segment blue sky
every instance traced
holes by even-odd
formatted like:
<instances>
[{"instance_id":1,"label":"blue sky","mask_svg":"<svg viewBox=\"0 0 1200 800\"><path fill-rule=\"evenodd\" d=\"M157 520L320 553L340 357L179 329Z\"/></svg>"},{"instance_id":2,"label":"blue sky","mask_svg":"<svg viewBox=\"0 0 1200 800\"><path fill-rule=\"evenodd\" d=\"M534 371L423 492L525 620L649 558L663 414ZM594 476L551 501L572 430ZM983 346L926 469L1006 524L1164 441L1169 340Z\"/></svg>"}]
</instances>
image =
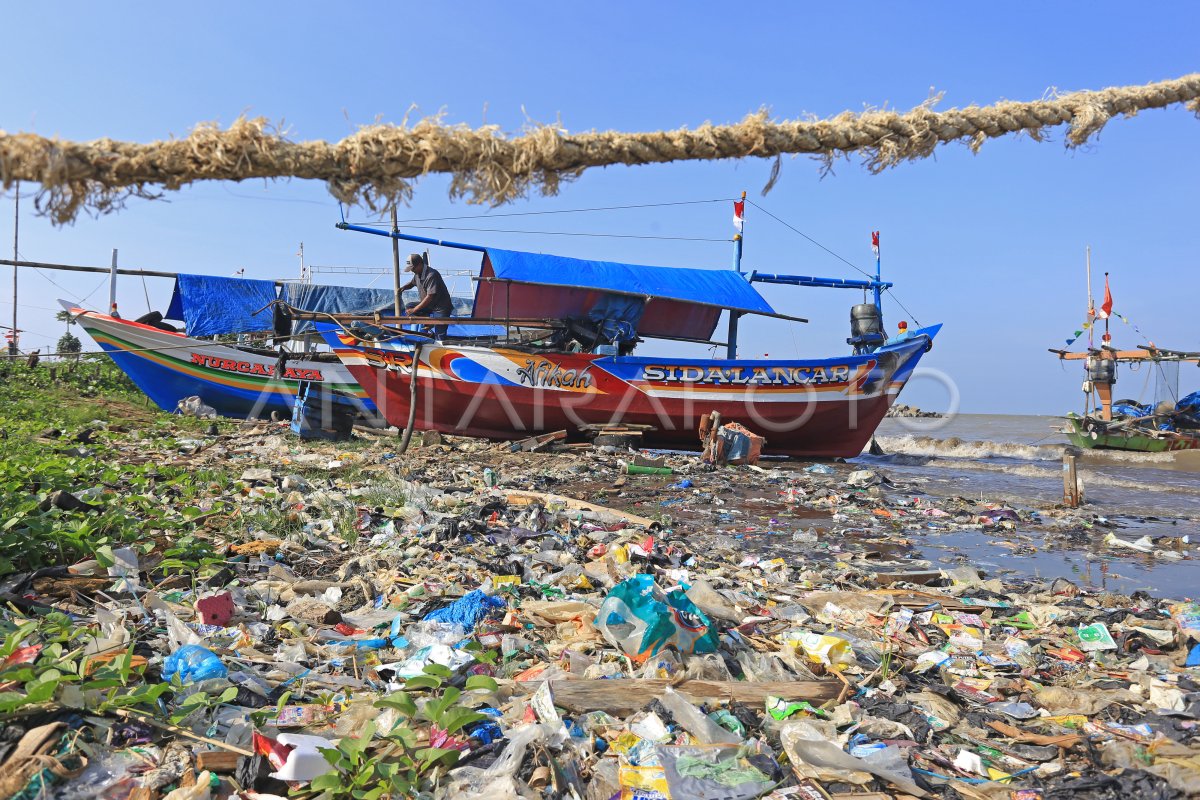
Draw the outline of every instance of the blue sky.
<instances>
[{"instance_id":1,"label":"blue sky","mask_svg":"<svg viewBox=\"0 0 1200 800\"><path fill-rule=\"evenodd\" d=\"M516 132L528 121L560 122L568 130L651 130L733 121L764 106L780 119L888 105L906 110L941 90L945 107L1039 98L1052 86L1064 91L1157 81L1194 71L1200 6L1182 3L1149 9L1114 3L940 7L864 2L832 10L812 4L638 3L211 3L13 6L5 11L7 79L0 84L0 128L82 140L101 138L147 141L185 133L199 121L227 124L241 114L267 117L298 139L339 139L363 124L443 112L447 122L492 123ZM741 192L854 264L870 269L869 231L882 230L884 272L909 312L886 300L885 321L945 322L943 335L925 363L954 379L965 412L1061 413L1080 406L1078 369L1063 369L1045 349L1061 345L1084 318L1084 247L1091 244L1097 287L1109 269L1117 308L1160 345L1197 350L1191 281L1197 263L1200 120L1178 107L1113 121L1091 146L1068 152L1060 130L1042 144L1020 137L990 141L977 156L957 144L939 150L936 157L873 176L852 160L824 178L811 158L785 159L780 183L762 198L771 163L758 160L610 168L588 172L553 198L533 197L492 214L730 198ZM375 266L391 264L387 240L334 230L339 209L319 182L252 182L196 186L157 202L132 200L123 212L56 229L22 203L20 250L24 259L104 265L116 246L123 266L261 277L294 277L301 240L311 264ZM763 290L778 310L812 319L806 327L766 321L743 324L743 356L826 356L844 352L852 292L771 287ZM504 229L726 239L732 234L728 203L444 223ZM441 231L440 236L512 248L663 265L729 267L730 243ZM747 215L745 266L763 271L856 277L844 264L752 208ZM52 319L56 296L105 305L101 276L51 275L61 286L23 270L19 314L27 346L51 345L62 330ZM488 209L447 201L444 178L422 180L404 219L484 214ZM118 298L126 316L166 306L168 281L123 279ZM910 385L901 401L944 408L947 395L932 381ZM0 252L11 255L12 193L0 200ZM434 253L445 269L477 266L465 252ZM1137 397L1143 374L1124 373L1116 392ZM11 318L7 268L1 268L0 321ZM1131 346L1142 340L1117 321L1117 341ZM1182 388L1200 388L1200 374L1184 369Z\"/></svg>"}]
</instances>

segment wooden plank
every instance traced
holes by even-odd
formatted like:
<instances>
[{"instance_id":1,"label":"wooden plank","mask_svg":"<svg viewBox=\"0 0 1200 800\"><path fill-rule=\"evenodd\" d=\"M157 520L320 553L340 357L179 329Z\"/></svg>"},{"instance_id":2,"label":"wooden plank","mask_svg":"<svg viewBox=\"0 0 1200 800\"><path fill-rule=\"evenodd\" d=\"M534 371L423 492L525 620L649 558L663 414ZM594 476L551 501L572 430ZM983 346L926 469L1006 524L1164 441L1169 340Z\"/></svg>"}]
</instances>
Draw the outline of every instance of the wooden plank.
<instances>
[{"instance_id":1,"label":"wooden plank","mask_svg":"<svg viewBox=\"0 0 1200 800\"><path fill-rule=\"evenodd\" d=\"M819 703L836 698L842 687L840 683L829 681L756 682L689 680L678 683L657 679L613 679L609 680L560 680L550 682L555 704L578 714L600 709L616 716L624 716L642 709L669 686L695 703L729 700L761 706L767 696L777 696L789 700L806 700ZM522 692L531 694L539 688L541 681L513 684Z\"/></svg>"},{"instance_id":2,"label":"wooden plank","mask_svg":"<svg viewBox=\"0 0 1200 800\"><path fill-rule=\"evenodd\" d=\"M242 756L237 753L222 751L202 751L197 754L197 769L202 771L207 770L212 772L226 774L235 772Z\"/></svg>"},{"instance_id":3,"label":"wooden plank","mask_svg":"<svg viewBox=\"0 0 1200 800\"><path fill-rule=\"evenodd\" d=\"M510 450L515 451L537 452L547 447L554 442L565 439L568 435L566 430L555 431L555 432L538 435L514 442L510 446Z\"/></svg>"},{"instance_id":4,"label":"wooden plank","mask_svg":"<svg viewBox=\"0 0 1200 800\"><path fill-rule=\"evenodd\" d=\"M628 522L648 528L659 526L659 522L644 517L576 499L554 494L531 491L517 490L503 490L496 493L504 497L510 504L521 505L528 505L535 502L559 504L568 509L594 512L601 520L605 517Z\"/></svg>"},{"instance_id":5,"label":"wooden plank","mask_svg":"<svg viewBox=\"0 0 1200 800\"><path fill-rule=\"evenodd\" d=\"M941 605L945 610L974 612L983 610L984 606L966 603L955 597L938 593L913 591L897 589L878 589L865 592L869 595L891 597L893 604L904 607L915 608L922 608L936 603Z\"/></svg>"}]
</instances>

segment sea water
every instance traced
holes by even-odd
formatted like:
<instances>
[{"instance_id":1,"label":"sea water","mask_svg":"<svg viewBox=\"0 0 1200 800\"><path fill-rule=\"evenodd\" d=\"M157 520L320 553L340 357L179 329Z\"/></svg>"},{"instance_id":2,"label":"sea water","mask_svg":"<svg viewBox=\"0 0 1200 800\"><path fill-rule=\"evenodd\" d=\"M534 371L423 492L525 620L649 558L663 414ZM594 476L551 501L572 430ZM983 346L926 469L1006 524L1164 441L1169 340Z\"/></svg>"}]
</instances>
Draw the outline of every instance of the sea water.
<instances>
[{"instance_id":1,"label":"sea water","mask_svg":"<svg viewBox=\"0 0 1200 800\"><path fill-rule=\"evenodd\" d=\"M949 552L969 555L981 565L1029 574L1074 576L1083 583L1126 592L1141 589L1168 596L1195 596L1200 590L1200 451L1159 454L1092 450L1081 453L1079 467L1087 502L1080 513L1112 519L1116 529L1099 526L1076 534L1068 545L1056 533L1044 538L1030 530L1036 552L1025 546L1018 555L1002 534L963 532L926 547L926 556L935 560ZM1047 416L961 414L939 419L886 418L875 437L885 456L862 455L854 462L881 470L935 497L959 497L1035 508L1062 501L1062 457L1069 442L1061 430L1065 420ZM1132 541L1145 534L1163 541L1172 554L1170 558L1119 551L1102 543L1108 532Z\"/></svg>"}]
</instances>

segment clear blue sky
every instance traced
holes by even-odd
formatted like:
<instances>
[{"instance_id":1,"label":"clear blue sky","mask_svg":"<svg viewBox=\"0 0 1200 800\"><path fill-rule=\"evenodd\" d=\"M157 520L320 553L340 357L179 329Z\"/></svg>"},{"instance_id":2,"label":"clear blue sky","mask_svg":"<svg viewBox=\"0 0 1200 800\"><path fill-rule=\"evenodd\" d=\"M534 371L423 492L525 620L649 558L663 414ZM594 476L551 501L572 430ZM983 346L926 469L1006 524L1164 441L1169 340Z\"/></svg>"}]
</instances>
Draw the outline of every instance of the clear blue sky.
<instances>
[{"instance_id":1,"label":"clear blue sky","mask_svg":"<svg viewBox=\"0 0 1200 800\"><path fill-rule=\"evenodd\" d=\"M241 3L96 5L79 2L50 9L25 2L6 8L0 128L82 140L101 138L147 141L186 133L197 121L228 123L243 113L281 122L293 138L337 140L362 124L444 112L447 122L494 123L515 132L528 120L555 121L570 130L653 130L734 121L765 105L778 118L831 114L868 105L911 108L935 90L946 92L942 107L1038 98L1052 86L1064 91L1163 80L1196 71L1200 7L1187 2L1148 8L1122 3L941 7L862 2L832 10L814 4L644 3ZM960 388L964 412L1061 413L1079 406L1079 371L1062 369L1045 348L1061 345L1082 320L1084 247L1091 243L1096 274L1110 270L1117 307L1161 345L1200 350L1194 320L1200 120L1177 107L1111 123L1094 145L1068 152L1061 131L1042 144L1023 137L989 141L978 156L955 144L930 159L871 176L856 162L843 162L826 178L810 158L786 159L777 188L761 198L770 162L690 163L590 171L553 198L530 198L494 213L727 198L741 192L864 269L870 266L869 230L882 230L885 277L897 281L897 296L922 323L946 323L927 365L949 374ZM390 265L388 241L334 230L339 210L319 182L200 185L157 202L132 200L124 211L57 230L22 203L20 250L24 259L104 265L116 246L123 266L261 277L293 277L302 240L311 264ZM844 352L852 292L768 287L765 292L778 310L812 318L806 327L764 320L744 325L743 355L822 356ZM465 224L506 229L729 238L731 209L725 203L597 214L499 219ZM442 237L569 255L665 265L729 267L731 244L444 231ZM751 208L747 218L745 267L766 271L855 276L845 265ZM106 303L100 277L54 274L62 289L27 271L22 274L20 321L27 346L52 346L62 327L52 319L56 296ZM486 213L484 208L448 203L444 178L423 180L404 218ZM146 310L141 281L124 279L118 297L127 317ZM910 386L901 400L939 408L946 398L933 384ZM12 193L0 201L0 253L11 254ZM162 310L171 287L160 279L148 283L152 306ZM10 318L7 268L0 270L0 322ZM476 267L464 253L436 253L442 267ZM1143 376L1125 373L1117 394L1137 396ZM884 306L889 328L910 316L889 299ZM1136 345L1136 334L1116 321L1118 342ZM1184 370L1183 388L1200 388L1200 373Z\"/></svg>"}]
</instances>

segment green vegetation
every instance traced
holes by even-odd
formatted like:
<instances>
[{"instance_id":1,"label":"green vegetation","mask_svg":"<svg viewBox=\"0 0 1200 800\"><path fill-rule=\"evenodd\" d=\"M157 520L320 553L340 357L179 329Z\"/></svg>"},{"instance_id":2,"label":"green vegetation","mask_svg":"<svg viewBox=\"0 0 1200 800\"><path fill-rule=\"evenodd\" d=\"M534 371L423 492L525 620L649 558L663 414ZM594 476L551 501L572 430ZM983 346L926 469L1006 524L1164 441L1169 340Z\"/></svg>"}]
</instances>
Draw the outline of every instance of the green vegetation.
<instances>
[{"instance_id":1,"label":"green vegetation","mask_svg":"<svg viewBox=\"0 0 1200 800\"><path fill-rule=\"evenodd\" d=\"M213 556L208 544L194 535L192 520L213 508L199 508L211 483L224 484L224 477L214 472L197 472L181 466L164 466L139 457L135 447L126 442L125 425L134 420L169 436L181 419L146 409L142 397L110 362L45 363L35 368L11 365L0 385L0 435L4 441L4 457L0 461L0 575L97 558L103 567L112 564L112 549L133 544L144 556L156 552L162 570L201 566ZM70 494L69 502L55 502L56 491Z\"/></svg>"},{"instance_id":2,"label":"green vegetation","mask_svg":"<svg viewBox=\"0 0 1200 800\"><path fill-rule=\"evenodd\" d=\"M493 678L479 675L468 677L463 690L444 684L452 676L449 669L436 663L424 667L425 674L408 679L403 690L387 695L374 703L377 708L394 710L397 720L390 730L379 735L385 746L376 746L367 754L377 733L376 722L369 722L359 736L342 738L336 747L322 752L336 770L314 780L309 789L324 792L326 800L377 800L382 797L410 797L432 789L440 778L457 764L462 752L458 749L431 746L417 734L424 723L453 737L467 727L488 718L464 703L464 692L479 691L494 692L499 687ZM496 654L477 652L476 659L485 660Z\"/></svg>"},{"instance_id":3,"label":"green vegetation","mask_svg":"<svg viewBox=\"0 0 1200 800\"><path fill-rule=\"evenodd\" d=\"M71 710L90 717L153 719L161 729L206 732L238 701L238 688L222 680L189 684L176 675L162 680L157 657L164 629L151 618L133 612L141 603L126 593L121 600L133 616L116 622L78 613L88 594L109 597L118 578L105 573L121 561L126 546L137 555L140 581L170 603L199 592L202 580L222 569L225 545L265 533L271 538L302 540L313 517L295 510L309 504L317 519L348 544L361 538L356 506L402 504L405 485L387 473L369 491L351 495L358 478L375 478L352 454L339 472L296 464L292 470L336 491L304 493L302 503L288 503L288 491L260 485L251 488L235 479L247 462L234 457L229 472L199 469L189 455L210 424L229 431L235 422L201 420L160 413L107 361L47 361L35 368L9 364L0 391L0 575L24 579L35 591L18 590L0 597L0 719ZM456 679L448 668L432 663L395 693L353 699L374 705L377 718L324 753L335 769L305 790L321 792L324 800L367 800L428 795L460 760L468 729L489 718L473 709L494 699L497 681L480 674ZM255 725L269 726L293 697L282 691L275 705L250 712ZM495 661L499 654L472 641L462 648L483 665ZM312 696L301 681L291 688L317 706L333 706L333 697ZM37 569L79 566L79 577L63 580L61 571L37 574ZM345 452L365 451L370 445L352 441Z\"/></svg>"}]
</instances>

